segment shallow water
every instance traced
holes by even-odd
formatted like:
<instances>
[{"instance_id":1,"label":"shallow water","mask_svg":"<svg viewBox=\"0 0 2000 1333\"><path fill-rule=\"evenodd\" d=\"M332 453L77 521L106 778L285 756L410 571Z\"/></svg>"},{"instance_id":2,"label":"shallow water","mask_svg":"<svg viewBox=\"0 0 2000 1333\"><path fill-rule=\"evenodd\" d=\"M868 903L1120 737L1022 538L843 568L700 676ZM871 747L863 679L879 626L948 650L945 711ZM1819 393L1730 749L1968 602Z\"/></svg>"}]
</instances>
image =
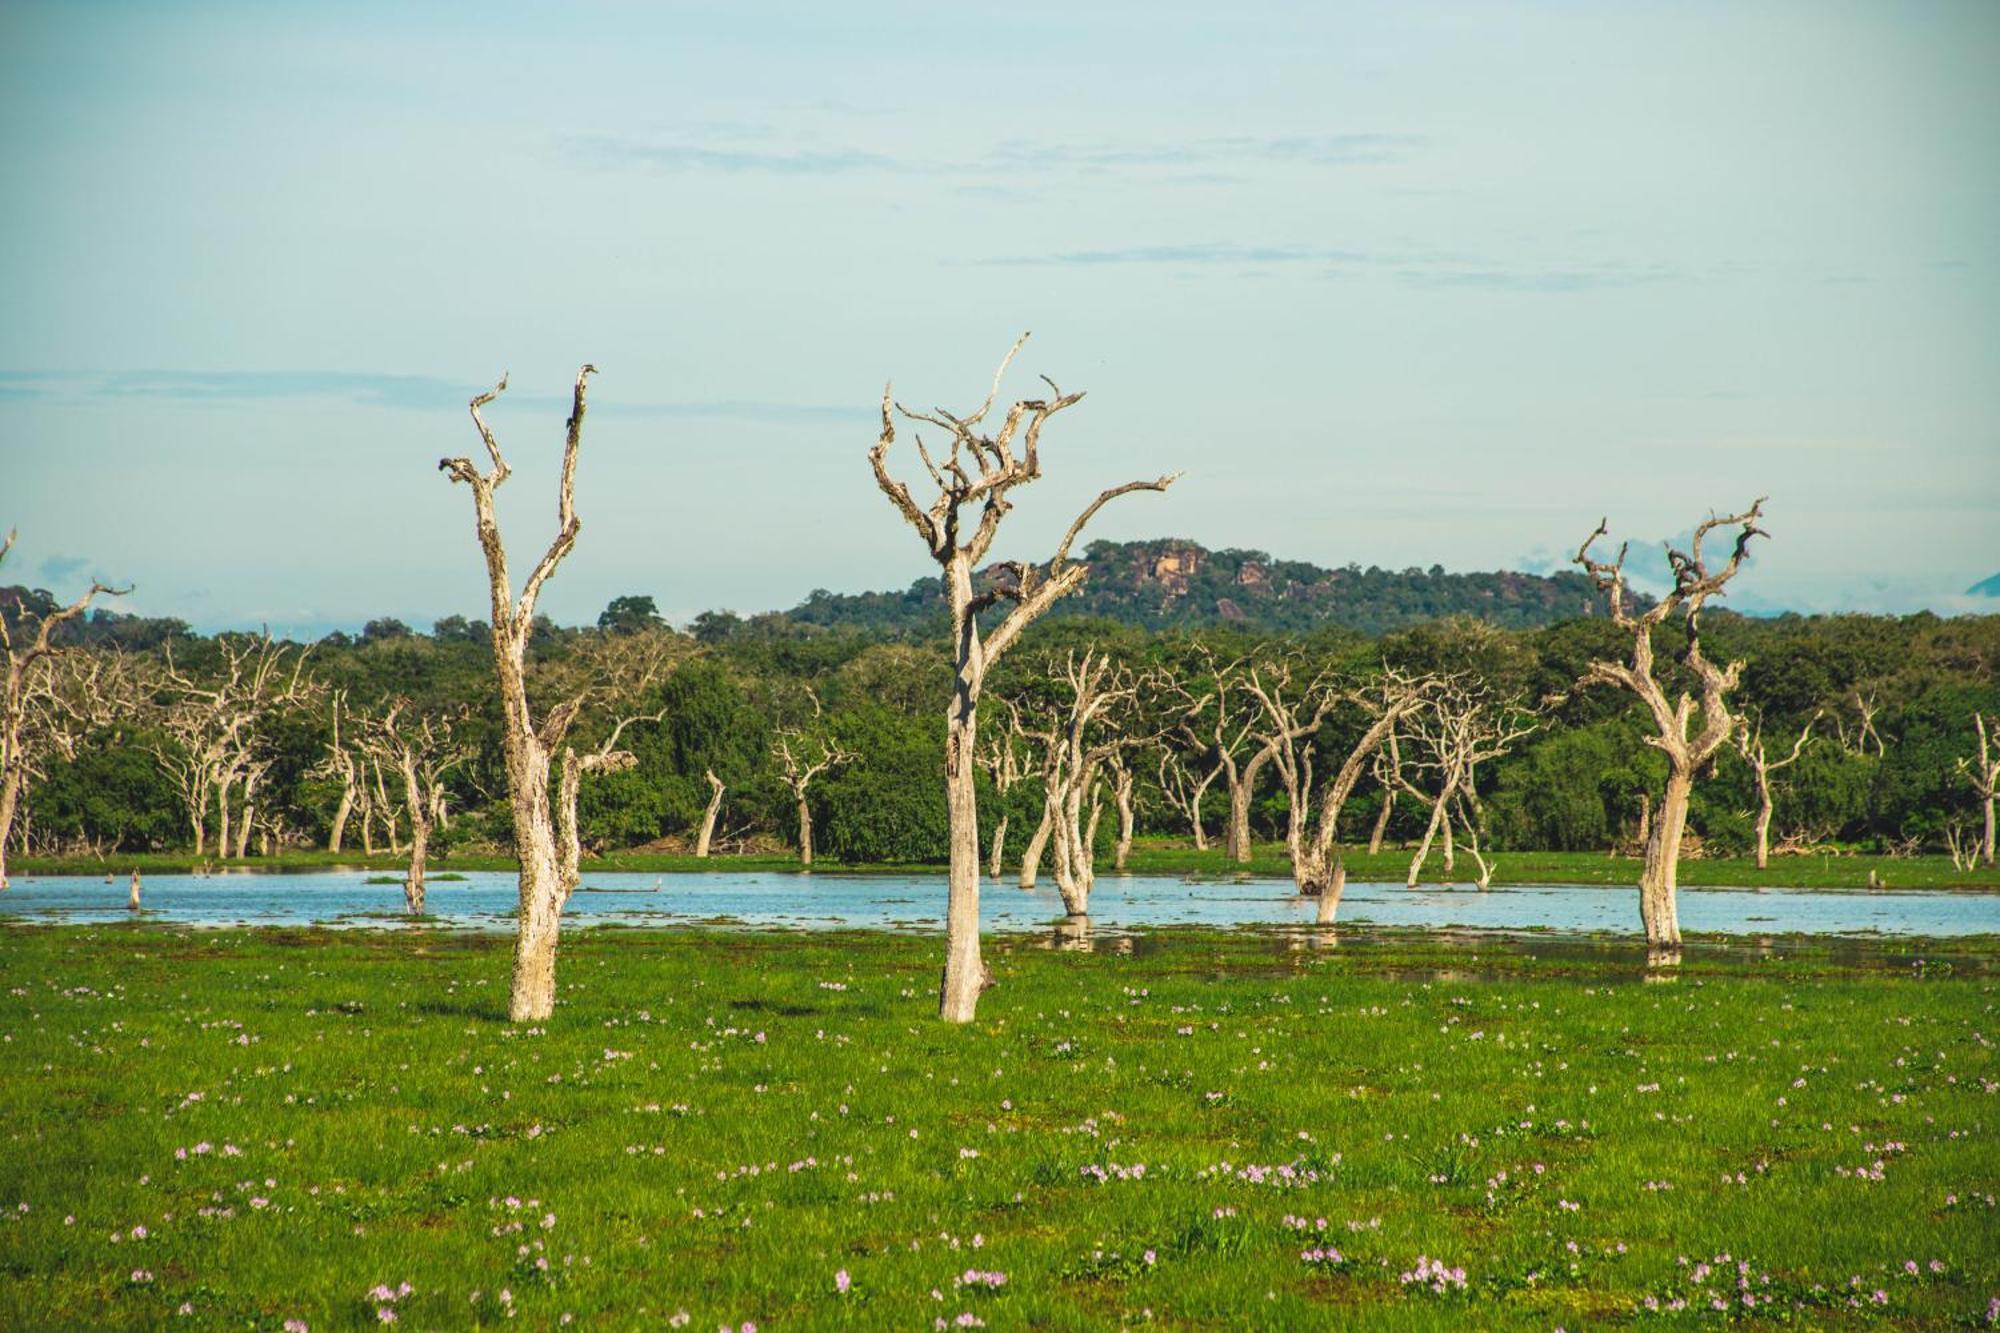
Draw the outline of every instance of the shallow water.
<instances>
[{"instance_id":1,"label":"shallow water","mask_svg":"<svg viewBox=\"0 0 2000 1333\"><path fill-rule=\"evenodd\" d=\"M791 928L938 929L945 909L943 875L718 873L588 875L566 910L576 924L668 925L702 923ZM2000 934L2000 894L1975 892L1862 892L1683 888L1680 893L1681 926L1689 932L1922 935ZM207 876L157 875L144 880L144 920L184 925L393 926L406 921L399 885L366 883L374 870L282 874L241 872ZM1637 890L1581 886L1520 886L1406 890L1401 884L1350 882L1340 907L1342 923L1637 933ZM1099 930L1162 925L1309 924L1316 908L1281 878L1209 880L1105 874L1092 894L1092 921ZM0 898L0 915L37 922L104 922L129 919L127 881L78 876L21 877ZM509 872L471 872L464 881L433 882L429 890L430 924L479 929L512 928L515 880ZM991 930L1035 930L1064 915L1053 887L1024 892L1008 880L985 882L981 918Z\"/></svg>"}]
</instances>

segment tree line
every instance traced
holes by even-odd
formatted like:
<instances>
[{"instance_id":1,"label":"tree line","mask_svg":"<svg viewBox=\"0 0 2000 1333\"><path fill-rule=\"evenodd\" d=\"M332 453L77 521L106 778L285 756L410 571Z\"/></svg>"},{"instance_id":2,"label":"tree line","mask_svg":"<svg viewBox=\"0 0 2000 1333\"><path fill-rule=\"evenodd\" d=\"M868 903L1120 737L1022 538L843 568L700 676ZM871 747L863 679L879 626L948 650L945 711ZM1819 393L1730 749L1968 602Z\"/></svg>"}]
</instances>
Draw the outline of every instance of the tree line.
<instances>
[{"instance_id":1,"label":"tree line","mask_svg":"<svg viewBox=\"0 0 2000 1333\"><path fill-rule=\"evenodd\" d=\"M1674 867L1695 850L1770 855L1853 846L1993 862L2000 618L1741 618L1710 605L1749 560L1763 505L1698 524L1688 548L1668 551L1673 586L1656 601L1635 593L1600 524L1574 557L1602 612L1535 629L1453 617L1372 636L1336 628L1272 635L1223 626L1160 631L1079 617L1032 625L1090 577L1075 544L1096 512L1130 493L1167 491L1173 475L1109 487L1079 514L1047 561L988 561L1000 524L1041 469L1040 434L1083 395L1057 390L995 409L1006 361L982 405L966 414L906 411L885 392L870 464L880 489L935 563L942 634L885 636L785 617L700 616L686 633L662 624L649 597L620 597L589 629L559 629L537 611L538 594L579 538L573 489L591 367L579 372L564 437L556 535L517 586L492 501L511 471L481 412L506 382L471 403L486 461L448 457L438 467L469 490L490 592L487 620L442 619L426 637L390 619L311 645L134 620L91 604L121 591L95 585L72 603L20 589L1 601L0 850L99 854L170 848L235 859L309 846L407 854L409 907L423 911L427 858L465 848L504 849L522 865L513 1016L548 1016L561 909L593 850L791 848L852 864L942 862L950 868L942 1016L966 1021L989 979L977 952L978 880L1005 872L1010 828L1022 883L1049 872L1073 918L1084 919L1098 863L1121 865L1141 833L1220 841L1242 861L1258 838L1281 840L1297 886L1334 919L1349 845L1407 844L1414 884L1435 852L1448 872L1462 848L1482 886L1508 850L1630 848L1644 854L1640 901L1649 943L1675 950ZM899 419L920 433L910 444L931 484L919 497L891 466Z\"/></svg>"}]
</instances>

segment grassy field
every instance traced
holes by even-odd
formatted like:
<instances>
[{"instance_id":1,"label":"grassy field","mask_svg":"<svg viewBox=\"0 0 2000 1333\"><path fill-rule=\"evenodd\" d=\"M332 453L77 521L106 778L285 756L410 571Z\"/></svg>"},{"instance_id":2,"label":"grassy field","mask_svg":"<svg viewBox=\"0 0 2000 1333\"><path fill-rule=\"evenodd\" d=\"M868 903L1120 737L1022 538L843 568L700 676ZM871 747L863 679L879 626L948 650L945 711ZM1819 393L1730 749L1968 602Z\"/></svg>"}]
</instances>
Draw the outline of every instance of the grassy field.
<instances>
[{"instance_id":1,"label":"grassy field","mask_svg":"<svg viewBox=\"0 0 2000 1333\"><path fill-rule=\"evenodd\" d=\"M1775 858L1769 868L1760 872L1749 858L1714 858L1682 861L1679 879L1683 885L1866 889L1871 871L1890 889L2000 889L2000 869L1989 867L1959 872L1945 856L1892 857L1856 854ZM185 853L142 854L108 858L15 858L14 875L128 873L134 866L148 873L185 873L199 866L294 871L348 867L397 872L403 860L390 856L295 851L271 858L198 860ZM1505 852L1498 855L1494 883L1635 885L1640 861L1596 852ZM1135 845L1129 869L1142 874L1223 876L1240 873L1286 877L1290 872L1281 844L1259 844L1247 867L1229 860L1218 847L1198 852L1183 840L1143 839ZM792 855L717 856L705 859L672 853L620 852L585 859L587 870L643 873L755 871L794 872L800 868ZM1387 850L1373 857L1358 851L1347 856L1351 879L1402 881L1412 852ZM432 871L513 870L514 862L501 855L462 854L432 859ZM816 873L935 870L941 867L918 865L843 865L821 859ZM1475 868L1470 858L1459 858L1457 881L1468 884ZM1443 878L1440 857L1434 851L1426 875L1427 882ZM1108 850L1099 867L1109 868Z\"/></svg>"},{"instance_id":2,"label":"grassy field","mask_svg":"<svg viewBox=\"0 0 2000 1333\"><path fill-rule=\"evenodd\" d=\"M991 942L997 986L970 1030L932 1020L937 941L886 935L575 932L564 953L562 1005L544 1030L504 1024L507 941L462 933L189 932L123 926L9 929L0 939L0 1327L455 1328L517 1320L527 1327L854 1328L1369 1327L1679 1327L1723 1322L1984 1327L2000 1297L2000 1061L1993 1043L2000 941L1698 944L1675 980L1649 985L1636 947L1573 938L1516 943L1444 933L1155 932L1069 954L1025 936Z\"/></svg>"}]
</instances>

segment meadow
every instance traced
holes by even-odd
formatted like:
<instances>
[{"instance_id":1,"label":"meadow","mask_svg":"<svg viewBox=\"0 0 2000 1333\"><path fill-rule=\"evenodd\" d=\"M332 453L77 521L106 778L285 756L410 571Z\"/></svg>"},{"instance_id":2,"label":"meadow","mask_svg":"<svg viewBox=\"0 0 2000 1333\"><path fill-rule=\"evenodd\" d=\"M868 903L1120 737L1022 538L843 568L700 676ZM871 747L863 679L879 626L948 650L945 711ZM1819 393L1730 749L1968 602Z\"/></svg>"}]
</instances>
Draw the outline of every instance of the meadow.
<instances>
[{"instance_id":1,"label":"meadow","mask_svg":"<svg viewBox=\"0 0 2000 1333\"><path fill-rule=\"evenodd\" d=\"M935 1022L936 940L903 935L576 931L567 943L556 1018L538 1029L506 1024L507 940L449 932L199 932L123 926L8 929L0 938L0 1115L0 1327L318 1328L479 1326L752 1328L1458 1327L1689 1326L1725 1322L1897 1327L1986 1326L2000 1302L2000 1160L1992 1141L2000 1077L1992 1036L1999 941L1702 940L1670 980L1649 979L1640 947L1626 941L1375 931L1155 931L1068 953L1028 935L988 943L998 981L970 1029Z\"/></svg>"}]
</instances>

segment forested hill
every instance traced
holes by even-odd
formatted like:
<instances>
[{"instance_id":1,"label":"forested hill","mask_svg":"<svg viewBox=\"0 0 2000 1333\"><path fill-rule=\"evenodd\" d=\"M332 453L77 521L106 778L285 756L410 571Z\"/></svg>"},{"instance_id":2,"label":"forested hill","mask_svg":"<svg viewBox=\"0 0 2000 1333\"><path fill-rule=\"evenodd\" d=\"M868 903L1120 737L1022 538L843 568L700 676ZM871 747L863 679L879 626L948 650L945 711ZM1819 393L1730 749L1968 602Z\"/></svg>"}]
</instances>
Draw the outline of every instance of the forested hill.
<instances>
[{"instance_id":1,"label":"forested hill","mask_svg":"<svg viewBox=\"0 0 2000 1333\"><path fill-rule=\"evenodd\" d=\"M1275 560L1261 551L1234 549L1214 551L1178 538L1122 543L1098 540L1084 552L1092 574L1080 593L1060 603L1053 614L1102 618L1151 629L1227 625L1265 632L1306 631L1330 625L1376 634L1448 616L1473 616L1507 628L1533 628L1602 611L1602 599L1584 575L1570 570L1546 576L1514 572L1448 573L1441 568L1392 570L1354 565L1330 570L1307 562ZM787 615L796 622L904 634L935 629L943 620L938 579L931 576L902 591L846 595L819 590Z\"/></svg>"}]
</instances>

